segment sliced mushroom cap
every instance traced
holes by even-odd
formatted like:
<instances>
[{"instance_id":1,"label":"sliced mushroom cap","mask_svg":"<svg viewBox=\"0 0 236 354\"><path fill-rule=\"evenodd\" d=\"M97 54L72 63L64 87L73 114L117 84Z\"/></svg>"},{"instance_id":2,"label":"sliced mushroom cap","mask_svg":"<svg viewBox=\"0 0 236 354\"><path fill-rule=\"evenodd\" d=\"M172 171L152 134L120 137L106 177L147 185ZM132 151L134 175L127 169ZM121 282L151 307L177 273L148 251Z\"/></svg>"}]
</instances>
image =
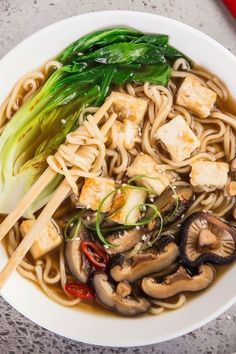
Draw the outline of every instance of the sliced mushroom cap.
<instances>
[{"instance_id":1,"label":"sliced mushroom cap","mask_svg":"<svg viewBox=\"0 0 236 354\"><path fill-rule=\"evenodd\" d=\"M175 262L171 264L171 265L164 269L158 272L157 272L150 274L150 278L151 277L158 279L165 277L171 274L172 274L178 270L180 263L177 261L175 261Z\"/></svg>"},{"instance_id":2,"label":"sliced mushroom cap","mask_svg":"<svg viewBox=\"0 0 236 354\"><path fill-rule=\"evenodd\" d=\"M191 291L189 292L199 291L204 289L210 285L214 278L214 269L209 265L202 265L199 269L199 274L191 277L184 267L180 266L177 272L165 278L162 283L157 283L153 277L147 277L143 278L141 285L143 291L148 295L153 298L160 299L164 299L185 291Z\"/></svg>"},{"instance_id":3,"label":"sliced mushroom cap","mask_svg":"<svg viewBox=\"0 0 236 354\"><path fill-rule=\"evenodd\" d=\"M158 209L161 213L165 225L173 222L177 220L184 214L189 206L193 200L194 193L192 186L187 184L183 186L176 186L174 190L170 188L168 189L157 198L154 203ZM157 219L157 225L158 227L161 220Z\"/></svg>"},{"instance_id":4,"label":"sliced mushroom cap","mask_svg":"<svg viewBox=\"0 0 236 354\"><path fill-rule=\"evenodd\" d=\"M232 211L232 215L234 219L235 221L236 219L236 205L235 204Z\"/></svg>"},{"instance_id":5,"label":"sliced mushroom cap","mask_svg":"<svg viewBox=\"0 0 236 354\"><path fill-rule=\"evenodd\" d=\"M146 312L150 306L149 301L142 297L135 297L131 295L132 290L129 284L124 282L117 284L116 292L112 284L108 281L108 277L106 273L102 271L94 273L93 281L93 285L95 290L96 296L100 304L109 309L113 311L117 312L122 315L128 316L132 316L140 314Z\"/></svg>"},{"instance_id":6,"label":"sliced mushroom cap","mask_svg":"<svg viewBox=\"0 0 236 354\"><path fill-rule=\"evenodd\" d=\"M183 262L192 267L198 266L207 262L222 265L230 263L236 259L236 229L235 229L216 217L209 213L201 212L197 212L188 217L188 218L182 226L180 233L181 237L180 246L180 256Z\"/></svg>"},{"instance_id":7,"label":"sliced mushroom cap","mask_svg":"<svg viewBox=\"0 0 236 354\"><path fill-rule=\"evenodd\" d=\"M142 236L147 232L146 228L136 229L135 227L133 228L128 230L116 232L111 235L107 237L107 241L112 244L117 246L116 247L107 249L107 253L111 254L115 254L124 252L129 250L133 248L136 244L142 240Z\"/></svg>"},{"instance_id":8,"label":"sliced mushroom cap","mask_svg":"<svg viewBox=\"0 0 236 354\"><path fill-rule=\"evenodd\" d=\"M80 282L85 283L87 282L92 270L92 269L91 265L86 257L82 252L80 248L81 244L82 241L89 240L89 234L86 229L82 226L81 225L79 237L71 241L65 243L65 256L66 264L74 278Z\"/></svg>"},{"instance_id":9,"label":"sliced mushroom cap","mask_svg":"<svg viewBox=\"0 0 236 354\"><path fill-rule=\"evenodd\" d=\"M112 277L115 281L126 281L133 282L141 278L146 275L156 272L158 272L167 267L175 261L178 256L178 248L176 244L170 241L161 251L154 249L152 249L144 253L140 253L127 260L124 259L120 264L115 265L110 269L110 273Z\"/></svg>"}]
</instances>

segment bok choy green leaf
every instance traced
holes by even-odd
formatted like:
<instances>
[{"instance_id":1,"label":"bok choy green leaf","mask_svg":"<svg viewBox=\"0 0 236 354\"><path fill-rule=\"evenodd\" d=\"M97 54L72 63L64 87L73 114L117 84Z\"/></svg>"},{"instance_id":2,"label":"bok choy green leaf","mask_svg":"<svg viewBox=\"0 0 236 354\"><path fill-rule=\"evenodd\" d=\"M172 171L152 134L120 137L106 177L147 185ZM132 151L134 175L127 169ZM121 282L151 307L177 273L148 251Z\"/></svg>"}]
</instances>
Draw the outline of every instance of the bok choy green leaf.
<instances>
[{"instance_id":1,"label":"bok choy green leaf","mask_svg":"<svg viewBox=\"0 0 236 354\"><path fill-rule=\"evenodd\" d=\"M65 140L67 134L78 126L78 117L82 109L89 105L100 106L115 85L122 85L127 82L150 83L167 86L172 72L172 63L179 58L185 58L192 66L192 61L176 49L170 46L168 36L164 34L144 34L136 30L124 28L116 28L93 32L79 39L67 47L57 58L62 64L61 68L54 72L48 79L42 88L37 91L14 115L5 128L0 138L0 213L8 214L47 167L46 160L50 154L54 154L57 149ZM62 177L57 176L31 206L24 216L33 217L33 213L45 204Z\"/></svg>"},{"instance_id":2,"label":"bok choy green leaf","mask_svg":"<svg viewBox=\"0 0 236 354\"><path fill-rule=\"evenodd\" d=\"M149 64L150 62L155 63L162 63L166 61L163 52L160 48L150 44L146 43L131 43L125 42L123 43L116 43L99 49L91 53L83 55L77 57L76 62L89 62L93 61L104 64L115 64L123 63L127 64L134 63L145 63Z\"/></svg>"},{"instance_id":3,"label":"bok choy green leaf","mask_svg":"<svg viewBox=\"0 0 236 354\"><path fill-rule=\"evenodd\" d=\"M63 64L71 64L76 58L80 53L84 53L93 50L91 49L96 49L110 45L114 43L129 42L143 35L142 33L135 30L124 28L113 28L115 29L102 30L94 32L84 36L76 41L70 45L58 56L58 60Z\"/></svg>"},{"instance_id":4,"label":"bok choy green leaf","mask_svg":"<svg viewBox=\"0 0 236 354\"><path fill-rule=\"evenodd\" d=\"M5 143L0 150L1 162L0 170L1 174L0 196L0 213L7 213L12 210L16 202L20 200L46 167L46 159L49 155L54 153L59 145L64 142L66 135L71 131L77 120L80 112L83 107L98 98L100 91L97 85L82 96L74 102L74 106L70 103L70 111L66 104L65 109L70 112L67 115L60 106L48 112L46 109L29 121L20 129L15 129L15 124L21 112L19 111L8 124L7 128L9 135L11 127L12 134L6 139L5 135L6 129L3 133L0 139L0 143L5 139ZM34 203L34 209L30 208L24 216L32 217L32 213L42 204L42 198L44 201L48 193L52 191L55 184L55 180L39 197Z\"/></svg>"}]
</instances>

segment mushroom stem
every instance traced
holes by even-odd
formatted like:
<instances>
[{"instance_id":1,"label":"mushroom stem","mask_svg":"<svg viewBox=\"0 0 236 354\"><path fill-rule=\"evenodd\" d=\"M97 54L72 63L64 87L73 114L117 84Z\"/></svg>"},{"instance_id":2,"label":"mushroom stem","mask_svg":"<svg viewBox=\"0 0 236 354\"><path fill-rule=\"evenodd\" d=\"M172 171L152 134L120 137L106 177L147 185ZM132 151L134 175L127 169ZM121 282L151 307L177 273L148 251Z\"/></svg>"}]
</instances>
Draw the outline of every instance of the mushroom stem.
<instances>
[{"instance_id":1,"label":"mushroom stem","mask_svg":"<svg viewBox=\"0 0 236 354\"><path fill-rule=\"evenodd\" d=\"M132 316L140 314L146 312L150 308L150 304L148 300L143 297L138 297L132 296L132 288L127 282L122 282L117 285L116 292L114 285L108 279L108 275L103 271L99 271L94 274L93 281L93 285L96 293L96 297L100 304L105 307L112 311L118 312L119 314L127 316Z\"/></svg>"},{"instance_id":2,"label":"mushroom stem","mask_svg":"<svg viewBox=\"0 0 236 354\"><path fill-rule=\"evenodd\" d=\"M212 263L220 265L228 264L236 260L236 229L222 220L218 218L211 213L203 212L196 212L189 216L182 225L180 233L180 255L182 262L190 267L196 267L205 263Z\"/></svg>"},{"instance_id":3,"label":"mushroom stem","mask_svg":"<svg viewBox=\"0 0 236 354\"><path fill-rule=\"evenodd\" d=\"M198 242L201 247L206 247L210 249L215 249L217 247L218 243L218 239L216 235L209 230L205 229L204 229L200 231L199 238Z\"/></svg>"},{"instance_id":4,"label":"mushroom stem","mask_svg":"<svg viewBox=\"0 0 236 354\"><path fill-rule=\"evenodd\" d=\"M118 283L116 291L118 295L122 298L124 298L130 295L132 290L130 284L129 284L126 282L121 282L119 283Z\"/></svg>"}]
</instances>

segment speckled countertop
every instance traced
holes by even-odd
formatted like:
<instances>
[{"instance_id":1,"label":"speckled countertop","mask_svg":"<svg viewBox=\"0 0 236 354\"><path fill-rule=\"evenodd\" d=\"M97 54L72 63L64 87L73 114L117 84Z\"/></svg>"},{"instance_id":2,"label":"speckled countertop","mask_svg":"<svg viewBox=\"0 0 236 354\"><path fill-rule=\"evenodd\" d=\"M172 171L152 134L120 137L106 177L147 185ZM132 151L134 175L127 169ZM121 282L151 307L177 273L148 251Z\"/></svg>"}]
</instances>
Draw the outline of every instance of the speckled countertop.
<instances>
[{"instance_id":1,"label":"speckled countertop","mask_svg":"<svg viewBox=\"0 0 236 354\"><path fill-rule=\"evenodd\" d=\"M221 5L221 0L87 0L0 0L0 58L23 39L45 26L64 18L82 13L93 11L118 9L151 12L176 19L191 25L210 35L221 43L236 55L236 23ZM136 348L123 349L98 347L72 341L54 334L36 325L21 315L4 301L0 298L0 354L27 353L63 354L76 353L160 353L164 354L171 353L179 354L188 353L208 353L231 354L236 352L236 304L225 313L215 320L198 330L174 340L159 344Z\"/></svg>"}]
</instances>

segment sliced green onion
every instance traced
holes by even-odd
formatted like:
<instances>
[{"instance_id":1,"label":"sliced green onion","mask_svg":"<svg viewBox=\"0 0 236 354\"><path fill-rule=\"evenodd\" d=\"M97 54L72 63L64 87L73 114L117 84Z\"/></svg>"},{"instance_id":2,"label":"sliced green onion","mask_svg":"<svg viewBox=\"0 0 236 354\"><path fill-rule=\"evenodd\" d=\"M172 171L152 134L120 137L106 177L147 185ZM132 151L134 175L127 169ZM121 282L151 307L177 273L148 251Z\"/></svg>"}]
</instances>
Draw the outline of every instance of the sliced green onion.
<instances>
[{"instance_id":1,"label":"sliced green onion","mask_svg":"<svg viewBox=\"0 0 236 354\"><path fill-rule=\"evenodd\" d=\"M118 187L117 189L115 189L111 192L106 195L101 201L98 207L96 215L96 230L97 236L98 236L100 240L103 244L113 248L117 246L115 245L114 245L107 241L103 234L100 226L101 216L101 211L102 207L107 199L116 192L117 192Z\"/></svg>"},{"instance_id":2,"label":"sliced green onion","mask_svg":"<svg viewBox=\"0 0 236 354\"><path fill-rule=\"evenodd\" d=\"M143 178L151 179L156 180L158 180L163 184L160 177L156 176L151 176L143 174L139 174L141 175L137 175L129 179L127 183L130 184L133 182L134 182ZM158 193L151 189L148 189L148 192L152 194L158 195Z\"/></svg>"},{"instance_id":3,"label":"sliced green onion","mask_svg":"<svg viewBox=\"0 0 236 354\"><path fill-rule=\"evenodd\" d=\"M163 223L163 219L160 213L158 214L160 215L158 215L160 219L160 227L158 232L156 233L154 233L154 238L153 240L149 242L149 246L152 247L155 242L160 238L162 232L164 221Z\"/></svg>"},{"instance_id":4,"label":"sliced green onion","mask_svg":"<svg viewBox=\"0 0 236 354\"><path fill-rule=\"evenodd\" d=\"M110 217L115 214L125 205L127 200L127 196L125 192L124 191L124 187L120 186L122 187L119 187L114 190L114 195L115 193L114 198L115 198L117 193L119 192L123 193L124 200L119 207L110 213L109 214Z\"/></svg>"},{"instance_id":5,"label":"sliced green onion","mask_svg":"<svg viewBox=\"0 0 236 354\"><path fill-rule=\"evenodd\" d=\"M102 224L100 224L100 228L101 232L106 233L108 233L116 231L126 230L130 228L132 228L132 226L124 225L121 224L117 226L102 226ZM86 225L86 229L87 228L92 231L96 231L96 226L88 225Z\"/></svg>"},{"instance_id":6,"label":"sliced green onion","mask_svg":"<svg viewBox=\"0 0 236 354\"><path fill-rule=\"evenodd\" d=\"M176 201L175 204L175 208L173 212L172 211L171 215L168 216L168 215L164 217L164 223L168 222L168 220L172 218L173 215L177 212L179 205L179 199L178 195L175 190L175 188L171 185L169 183L169 187L172 189L173 193L173 197L174 197Z\"/></svg>"},{"instance_id":7,"label":"sliced green onion","mask_svg":"<svg viewBox=\"0 0 236 354\"><path fill-rule=\"evenodd\" d=\"M79 235L79 234L82 223L81 217L80 213L75 215L67 222L64 232L64 237L67 242L71 241L80 236Z\"/></svg>"},{"instance_id":8,"label":"sliced green onion","mask_svg":"<svg viewBox=\"0 0 236 354\"><path fill-rule=\"evenodd\" d=\"M141 251L143 251L147 249L152 247L156 241L160 238L163 228L163 223L164 225L163 219L160 213L158 212L159 213L158 217L160 218L160 227L158 231L154 233L153 234L153 239L146 244L148 245L146 245L141 248Z\"/></svg>"},{"instance_id":9,"label":"sliced green onion","mask_svg":"<svg viewBox=\"0 0 236 354\"><path fill-rule=\"evenodd\" d=\"M138 205L131 209L126 217L124 226L122 225L111 227L102 227L100 223L101 217L101 210L106 200L112 195L119 191L124 192L128 189L132 189L143 190L151 194L158 195L154 190L144 187L131 185L129 184L138 179L143 178L158 179L158 177L153 177L145 175L137 175L129 180L127 185L118 187L104 197L100 203L97 210L96 219L96 228L97 235L102 243L110 247L115 247L117 246L108 242L103 234L111 231L115 231L124 230L130 227L141 226L145 225L152 221L157 217L161 219L160 229L153 242L152 240L152 245L157 239L160 235L163 227L163 219L160 212L157 207L153 204L147 203L143 203ZM152 209L153 213L149 216L142 219L136 223L129 223L128 219L133 210L139 208L140 210L144 207L148 207ZM173 187L169 183L169 185L173 192L176 197L176 206L174 212L175 213L178 207L178 196ZM116 213L124 206L126 202L126 197L125 200L117 209L110 214L110 216Z\"/></svg>"},{"instance_id":10,"label":"sliced green onion","mask_svg":"<svg viewBox=\"0 0 236 354\"><path fill-rule=\"evenodd\" d=\"M163 223L168 222L169 218L170 220L173 214L174 215L178 209L179 205L179 198L176 192L174 187L169 183L168 186L172 189L173 193L173 195L175 198L176 199L175 208L172 214L168 216L164 217ZM137 175L128 180L128 184L129 184L143 178L152 179L160 180L160 178L156 176L151 176L143 174L139 174L141 175ZM149 192L151 194L157 195L157 193L153 190L150 189Z\"/></svg>"},{"instance_id":11,"label":"sliced green onion","mask_svg":"<svg viewBox=\"0 0 236 354\"><path fill-rule=\"evenodd\" d=\"M106 200L112 195L118 192L119 191L123 192L127 189L135 189L148 191L148 189L144 187L140 187L127 185L126 186L122 186L118 187L111 192L109 193L103 198L98 207L96 217L96 229L97 235L102 243L110 247L117 247L117 245L114 245L108 242L105 237L104 238L103 232L112 231L116 231L124 229L133 225L126 225L124 226L122 225L109 228L102 228L100 223L101 217L101 210ZM113 215L123 207L126 201L125 199L125 202L114 211L109 215Z\"/></svg>"},{"instance_id":12,"label":"sliced green onion","mask_svg":"<svg viewBox=\"0 0 236 354\"><path fill-rule=\"evenodd\" d=\"M125 225L130 226L142 226L147 224L152 221L158 216L160 215L160 213L155 205L147 203L142 203L132 208L127 215L125 219ZM139 221L135 223L128 223L128 218L132 212L136 209L142 210L141 209L143 206L148 207L150 207L154 211L149 217L145 217Z\"/></svg>"}]
</instances>

